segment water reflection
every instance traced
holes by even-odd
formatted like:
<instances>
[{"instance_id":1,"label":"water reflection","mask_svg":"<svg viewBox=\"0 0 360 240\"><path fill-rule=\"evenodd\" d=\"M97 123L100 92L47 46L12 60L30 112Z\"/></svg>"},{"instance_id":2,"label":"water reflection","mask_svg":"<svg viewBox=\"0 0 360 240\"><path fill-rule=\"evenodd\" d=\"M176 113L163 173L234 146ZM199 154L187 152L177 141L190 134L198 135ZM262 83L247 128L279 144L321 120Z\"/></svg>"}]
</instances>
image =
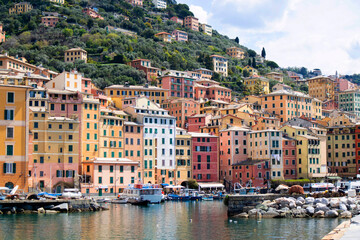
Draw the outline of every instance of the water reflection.
<instances>
[{"instance_id":1,"label":"water reflection","mask_svg":"<svg viewBox=\"0 0 360 240\"><path fill-rule=\"evenodd\" d=\"M164 204L147 207L142 207L127 205L110 205L110 211L91 213L57 214L51 215L0 215L0 239L126 239L258 239L262 240L269 239L320 239L337 225L341 223L341 219L264 219L260 221L252 219L236 219L237 223L229 222L226 212L226 207L220 202L190 202L186 203L168 202Z\"/></svg>"}]
</instances>

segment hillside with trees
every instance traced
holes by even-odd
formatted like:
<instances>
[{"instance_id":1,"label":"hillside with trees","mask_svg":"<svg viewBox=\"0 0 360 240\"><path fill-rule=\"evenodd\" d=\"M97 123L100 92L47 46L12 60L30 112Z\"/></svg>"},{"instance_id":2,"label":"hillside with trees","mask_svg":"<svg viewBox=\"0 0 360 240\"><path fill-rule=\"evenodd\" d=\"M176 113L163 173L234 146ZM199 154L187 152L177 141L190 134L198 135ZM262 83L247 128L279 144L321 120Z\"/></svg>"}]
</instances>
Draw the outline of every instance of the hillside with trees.
<instances>
[{"instance_id":1,"label":"hillside with trees","mask_svg":"<svg viewBox=\"0 0 360 240\"><path fill-rule=\"evenodd\" d=\"M0 0L0 6L1 22L7 35L6 42L0 45L0 51L7 52L12 56L23 56L32 64L39 65L58 71L77 69L88 77L92 78L98 87L103 88L111 84L122 84L126 82L133 84L142 84L146 81L144 73L126 65L129 61L139 58L151 59L153 66L163 69L186 70L193 70L202 67L212 69L212 65L209 56L213 54L227 56L229 60L229 76L225 78L215 73L214 79L233 90L242 94L247 94L246 89L242 83L242 78L247 77L247 73L242 71L243 66L250 65L256 67L261 75L279 66L275 62L265 60L264 64L258 64L254 61L259 57L255 51L239 45L239 38L234 40L222 35L214 29L212 36L190 30L168 19L174 16L182 18L189 15L194 15L186 4L177 4L175 0L168 0L168 8L163 10L155 8L150 0L144 0L144 8L134 7L123 0L67 0L64 5L58 5L41 0L29 0L34 9L29 12L18 15L9 15L9 9L16 2L21 1ZM184 43L180 42L164 43L154 35L159 32L172 32L175 28L188 32L189 41ZM76 47L84 48L88 53L88 64L81 61L70 63L64 63L64 51ZM44 26L41 22L41 18L44 11L49 12L56 12L62 15L58 24L53 28ZM226 48L235 46L240 47L246 51L246 58L242 60L232 59L226 55ZM94 19L82 13L82 9L86 7L96 8L104 20ZM126 35L119 32L108 31L107 26L124 29L136 33L136 37Z\"/></svg>"}]
</instances>

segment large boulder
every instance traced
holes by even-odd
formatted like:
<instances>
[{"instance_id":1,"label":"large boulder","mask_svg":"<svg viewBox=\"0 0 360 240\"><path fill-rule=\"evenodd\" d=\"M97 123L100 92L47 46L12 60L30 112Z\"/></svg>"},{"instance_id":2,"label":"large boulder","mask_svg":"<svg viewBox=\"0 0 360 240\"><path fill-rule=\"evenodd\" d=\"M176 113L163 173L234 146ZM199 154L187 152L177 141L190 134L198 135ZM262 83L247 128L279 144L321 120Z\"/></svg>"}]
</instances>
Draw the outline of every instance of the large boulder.
<instances>
[{"instance_id":1,"label":"large boulder","mask_svg":"<svg viewBox=\"0 0 360 240\"><path fill-rule=\"evenodd\" d=\"M314 198L313 197L309 197L305 199L305 203L308 204L313 204L314 202Z\"/></svg>"},{"instance_id":2,"label":"large boulder","mask_svg":"<svg viewBox=\"0 0 360 240\"><path fill-rule=\"evenodd\" d=\"M348 210L346 205L342 203L340 204L339 205L339 209L343 211L347 211Z\"/></svg>"},{"instance_id":3,"label":"large boulder","mask_svg":"<svg viewBox=\"0 0 360 240\"><path fill-rule=\"evenodd\" d=\"M343 211L345 212L341 212L339 217L342 218L352 218L352 213L348 211Z\"/></svg>"},{"instance_id":4,"label":"large boulder","mask_svg":"<svg viewBox=\"0 0 360 240\"><path fill-rule=\"evenodd\" d=\"M45 212L44 208L38 208L37 211L40 215L41 214L45 213Z\"/></svg>"},{"instance_id":5,"label":"large boulder","mask_svg":"<svg viewBox=\"0 0 360 240\"><path fill-rule=\"evenodd\" d=\"M262 210L267 211L269 207L263 204L260 204L256 206L256 209L258 209Z\"/></svg>"},{"instance_id":6,"label":"large boulder","mask_svg":"<svg viewBox=\"0 0 360 240\"><path fill-rule=\"evenodd\" d=\"M262 215L263 218L272 218L279 217L280 214L276 211L269 211L267 212L266 212L263 214Z\"/></svg>"},{"instance_id":7,"label":"large boulder","mask_svg":"<svg viewBox=\"0 0 360 240\"><path fill-rule=\"evenodd\" d=\"M299 197L298 196L297 201L300 201L304 203L305 205L305 199L303 197Z\"/></svg>"},{"instance_id":8,"label":"large boulder","mask_svg":"<svg viewBox=\"0 0 360 240\"><path fill-rule=\"evenodd\" d=\"M315 212L315 210L312 206L308 206L306 209L306 212L307 214L312 216Z\"/></svg>"},{"instance_id":9,"label":"large boulder","mask_svg":"<svg viewBox=\"0 0 360 240\"><path fill-rule=\"evenodd\" d=\"M324 211L320 210L318 211L316 211L313 216L315 218L323 218L325 214Z\"/></svg>"},{"instance_id":10,"label":"large boulder","mask_svg":"<svg viewBox=\"0 0 360 240\"><path fill-rule=\"evenodd\" d=\"M279 216L277 217L282 218L287 218L292 216L292 213L289 208L283 208L279 210L276 211L279 213Z\"/></svg>"},{"instance_id":11,"label":"large boulder","mask_svg":"<svg viewBox=\"0 0 360 240\"><path fill-rule=\"evenodd\" d=\"M325 218L337 218L339 214L338 213L336 210L330 210L325 213Z\"/></svg>"},{"instance_id":12,"label":"large boulder","mask_svg":"<svg viewBox=\"0 0 360 240\"><path fill-rule=\"evenodd\" d=\"M340 204L340 200L336 198L333 198L329 203L330 207L333 208L338 208Z\"/></svg>"},{"instance_id":13,"label":"large boulder","mask_svg":"<svg viewBox=\"0 0 360 240\"><path fill-rule=\"evenodd\" d=\"M293 217L298 218L303 218L307 217L306 210L304 209L293 209L291 210Z\"/></svg>"},{"instance_id":14,"label":"large boulder","mask_svg":"<svg viewBox=\"0 0 360 240\"><path fill-rule=\"evenodd\" d=\"M240 218L248 218L249 216L246 212L242 212L244 213L241 213L237 215L233 216L235 217Z\"/></svg>"},{"instance_id":15,"label":"large boulder","mask_svg":"<svg viewBox=\"0 0 360 240\"><path fill-rule=\"evenodd\" d=\"M350 204L349 207L350 210L356 210L357 209L357 205L355 204Z\"/></svg>"},{"instance_id":16,"label":"large boulder","mask_svg":"<svg viewBox=\"0 0 360 240\"><path fill-rule=\"evenodd\" d=\"M296 203L294 202L290 202L289 207L291 209L296 208Z\"/></svg>"},{"instance_id":17,"label":"large boulder","mask_svg":"<svg viewBox=\"0 0 360 240\"><path fill-rule=\"evenodd\" d=\"M317 203L316 205L315 212L322 210L322 211L326 212L330 210L326 205L321 203Z\"/></svg>"},{"instance_id":18,"label":"large boulder","mask_svg":"<svg viewBox=\"0 0 360 240\"><path fill-rule=\"evenodd\" d=\"M347 203L348 205L355 204L355 199L354 198L350 198L350 196L347 200Z\"/></svg>"},{"instance_id":19,"label":"large boulder","mask_svg":"<svg viewBox=\"0 0 360 240\"><path fill-rule=\"evenodd\" d=\"M305 203L305 201L302 201L296 200L295 204L296 202L296 206L303 206Z\"/></svg>"},{"instance_id":20,"label":"large boulder","mask_svg":"<svg viewBox=\"0 0 360 240\"><path fill-rule=\"evenodd\" d=\"M328 205L329 204L329 200L326 198L321 198L321 203L324 203L322 204Z\"/></svg>"},{"instance_id":21,"label":"large boulder","mask_svg":"<svg viewBox=\"0 0 360 240\"><path fill-rule=\"evenodd\" d=\"M261 210L259 209L253 209L248 212L248 217L251 218L256 218L260 216L261 218Z\"/></svg>"}]
</instances>

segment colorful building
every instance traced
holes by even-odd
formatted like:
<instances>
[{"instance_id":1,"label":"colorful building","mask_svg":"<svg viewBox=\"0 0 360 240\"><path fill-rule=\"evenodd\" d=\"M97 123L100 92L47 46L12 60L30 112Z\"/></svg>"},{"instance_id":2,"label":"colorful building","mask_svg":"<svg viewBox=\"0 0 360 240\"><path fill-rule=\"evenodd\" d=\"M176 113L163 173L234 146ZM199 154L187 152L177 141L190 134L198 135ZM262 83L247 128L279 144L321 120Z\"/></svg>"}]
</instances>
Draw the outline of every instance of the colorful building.
<instances>
[{"instance_id":1,"label":"colorful building","mask_svg":"<svg viewBox=\"0 0 360 240\"><path fill-rule=\"evenodd\" d=\"M270 179L270 165L268 159L258 160L247 159L247 160L233 164L233 183L238 182L244 187L267 187L267 184Z\"/></svg>"},{"instance_id":2,"label":"colorful building","mask_svg":"<svg viewBox=\"0 0 360 240\"><path fill-rule=\"evenodd\" d=\"M270 93L269 84L269 80L266 78L257 76L254 76L244 79L244 84L250 92L252 94L258 94L256 95L263 94L268 94Z\"/></svg>"},{"instance_id":3,"label":"colorful building","mask_svg":"<svg viewBox=\"0 0 360 240\"><path fill-rule=\"evenodd\" d=\"M199 31L199 22L198 18L196 18L192 16L189 16L185 17L184 21L184 25L185 27L190 29L194 31Z\"/></svg>"},{"instance_id":4,"label":"colorful building","mask_svg":"<svg viewBox=\"0 0 360 240\"><path fill-rule=\"evenodd\" d=\"M219 139L220 145L219 154L220 152L220 164L219 162L220 169L220 180L224 179L228 181L237 181L233 169L233 165L247 160L247 134L250 130L246 128L238 127L231 127L220 131Z\"/></svg>"},{"instance_id":5,"label":"colorful building","mask_svg":"<svg viewBox=\"0 0 360 240\"><path fill-rule=\"evenodd\" d=\"M75 62L77 60L83 60L86 64L87 60L87 51L83 50L85 49L77 48L73 48L65 51L64 56L64 61L67 62Z\"/></svg>"},{"instance_id":6,"label":"colorful building","mask_svg":"<svg viewBox=\"0 0 360 240\"><path fill-rule=\"evenodd\" d=\"M144 182L149 182L158 184L163 183L174 184L175 172L175 134L176 124L175 117L170 116L167 110L162 109L156 104L146 97L141 97L136 99L135 104L124 109L126 113L130 114L133 119L139 124L143 125L144 133L143 137L144 145Z\"/></svg>"},{"instance_id":7,"label":"colorful building","mask_svg":"<svg viewBox=\"0 0 360 240\"><path fill-rule=\"evenodd\" d=\"M0 43L6 42L5 41L6 37L6 33L7 32L3 31L3 26L4 25L0 24Z\"/></svg>"},{"instance_id":8,"label":"colorful building","mask_svg":"<svg viewBox=\"0 0 360 240\"><path fill-rule=\"evenodd\" d=\"M187 32L175 29L172 33L172 36L175 41L183 42L187 42L188 40L188 36Z\"/></svg>"},{"instance_id":9,"label":"colorful building","mask_svg":"<svg viewBox=\"0 0 360 240\"><path fill-rule=\"evenodd\" d=\"M160 104L164 102L168 97L169 90L156 87L145 84L145 86L140 86L118 85L112 85L108 87L105 88L105 92L107 96L111 98L111 99L114 103L117 108L122 109L123 107L123 103L124 99L128 98L144 96L148 98L155 103Z\"/></svg>"},{"instance_id":10,"label":"colorful building","mask_svg":"<svg viewBox=\"0 0 360 240\"><path fill-rule=\"evenodd\" d=\"M184 129L180 128L176 128L176 133L175 142L176 140L175 154L176 168L175 173L176 171L175 180L175 185L179 185L183 182L185 182L192 178L192 144L191 135Z\"/></svg>"},{"instance_id":11,"label":"colorful building","mask_svg":"<svg viewBox=\"0 0 360 240\"><path fill-rule=\"evenodd\" d=\"M33 7L30 3L26 2L21 2L13 5L15 6L9 9L9 14L20 14L28 12L32 10L33 8Z\"/></svg>"},{"instance_id":12,"label":"colorful building","mask_svg":"<svg viewBox=\"0 0 360 240\"><path fill-rule=\"evenodd\" d=\"M227 102L231 102L231 90L228 88L220 86L218 82L210 80L197 80L199 81L195 81L194 88L194 98L197 100L205 99L210 100L215 100Z\"/></svg>"},{"instance_id":13,"label":"colorful building","mask_svg":"<svg viewBox=\"0 0 360 240\"><path fill-rule=\"evenodd\" d=\"M156 34L155 33L155 37L156 37L160 39L164 42L166 42L171 43L172 41L172 35L170 33L164 32L160 32Z\"/></svg>"},{"instance_id":14,"label":"colorful building","mask_svg":"<svg viewBox=\"0 0 360 240\"><path fill-rule=\"evenodd\" d=\"M227 48L226 51L227 55L228 55L232 58L240 59L244 59L245 57L245 53L241 48L237 47L230 47L232 48Z\"/></svg>"},{"instance_id":15,"label":"colorful building","mask_svg":"<svg viewBox=\"0 0 360 240\"><path fill-rule=\"evenodd\" d=\"M279 83L275 84L272 88L273 93L274 92L280 90L292 91L292 87L289 86L285 84Z\"/></svg>"},{"instance_id":16,"label":"colorful building","mask_svg":"<svg viewBox=\"0 0 360 240\"><path fill-rule=\"evenodd\" d=\"M170 18L170 20L180 24L183 25L184 24L184 20L178 17L174 16L175 17Z\"/></svg>"},{"instance_id":17,"label":"colorful building","mask_svg":"<svg viewBox=\"0 0 360 240\"><path fill-rule=\"evenodd\" d=\"M197 101L190 99L168 99L162 104L162 108L168 110L170 115L175 117L176 119L176 126L180 128L186 128L188 125L188 117L199 113L200 111L200 105Z\"/></svg>"},{"instance_id":18,"label":"colorful building","mask_svg":"<svg viewBox=\"0 0 360 240\"><path fill-rule=\"evenodd\" d=\"M327 142L326 140L327 148L327 166L329 170L329 173L335 173L341 177L351 178L355 178L359 172L357 167L356 156L356 149L357 151L356 142L356 125L351 125L349 126L345 126L331 127L327 128Z\"/></svg>"},{"instance_id":19,"label":"colorful building","mask_svg":"<svg viewBox=\"0 0 360 240\"><path fill-rule=\"evenodd\" d=\"M155 8L162 9L166 9L167 7L167 2L164 0L152 0L152 1L155 6Z\"/></svg>"},{"instance_id":20,"label":"colorful building","mask_svg":"<svg viewBox=\"0 0 360 240\"><path fill-rule=\"evenodd\" d=\"M283 164L284 172L284 178L287 179L297 179L297 165L296 150L297 152L296 145L296 139L288 137L287 135L283 136L282 144L283 150L283 156L284 166Z\"/></svg>"},{"instance_id":21,"label":"colorful building","mask_svg":"<svg viewBox=\"0 0 360 240\"><path fill-rule=\"evenodd\" d=\"M201 132L201 128L204 127L210 123L210 118L211 120L212 116L211 114L194 114L196 115L188 116L188 123L187 130L190 132Z\"/></svg>"},{"instance_id":22,"label":"colorful building","mask_svg":"<svg viewBox=\"0 0 360 240\"><path fill-rule=\"evenodd\" d=\"M58 22L59 22L59 18L58 17L48 16L46 17L42 17L41 19L41 23L48 27L55 27Z\"/></svg>"},{"instance_id":23,"label":"colorful building","mask_svg":"<svg viewBox=\"0 0 360 240\"><path fill-rule=\"evenodd\" d=\"M281 83L283 82L283 74L278 72L271 72L266 74L265 73L265 77L269 79L277 81Z\"/></svg>"},{"instance_id":24,"label":"colorful building","mask_svg":"<svg viewBox=\"0 0 360 240\"><path fill-rule=\"evenodd\" d=\"M356 116L360 117L360 89L350 89L339 93L339 109L343 111L350 112L356 114Z\"/></svg>"},{"instance_id":25,"label":"colorful building","mask_svg":"<svg viewBox=\"0 0 360 240\"><path fill-rule=\"evenodd\" d=\"M334 99L334 94L335 96L334 89L335 84L334 82L331 78L322 76L318 76L307 80L308 85L309 89L309 95L322 101L324 101L330 99Z\"/></svg>"},{"instance_id":26,"label":"colorful building","mask_svg":"<svg viewBox=\"0 0 360 240\"><path fill-rule=\"evenodd\" d=\"M7 53L3 54L0 54L0 69L13 70L11 71L24 73L27 72L34 72L37 68L35 65L29 64L25 58L23 57L11 57Z\"/></svg>"},{"instance_id":27,"label":"colorful building","mask_svg":"<svg viewBox=\"0 0 360 240\"><path fill-rule=\"evenodd\" d=\"M210 57L212 60L213 64L213 68L214 72L218 73L225 77L229 76L228 75L228 59L225 58L225 57L217 55L211 55Z\"/></svg>"},{"instance_id":28,"label":"colorful building","mask_svg":"<svg viewBox=\"0 0 360 240\"><path fill-rule=\"evenodd\" d=\"M188 132L192 137L192 163L193 167L192 174L193 179L195 179L199 182L219 182L219 138L216 136L204 133L200 133Z\"/></svg>"},{"instance_id":29,"label":"colorful building","mask_svg":"<svg viewBox=\"0 0 360 240\"><path fill-rule=\"evenodd\" d=\"M212 79L213 75L213 71L211 70L210 70L203 68L199 68L201 69L197 69L193 71L199 74L200 74L200 80Z\"/></svg>"},{"instance_id":30,"label":"colorful building","mask_svg":"<svg viewBox=\"0 0 360 240\"><path fill-rule=\"evenodd\" d=\"M104 20L104 19L98 12L93 9L89 8L85 8L81 11L85 14L89 16L94 19L97 19Z\"/></svg>"},{"instance_id":31,"label":"colorful building","mask_svg":"<svg viewBox=\"0 0 360 240\"><path fill-rule=\"evenodd\" d=\"M283 123L290 120L295 117L299 117L304 116L309 118L313 118L317 117L321 119L322 113L321 106L321 102L303 93L294 91L279 90L266 95L262 95L262 108L271 113L276 114L280 118L280 122Z\"/></svg>"},{"instance_id":32,"label":"colorful building","mask_svg":"<svg viewBox=\"0 0 360 240\"><path fill-rule=\"evenodd\" d=\"M138 174L137 179L142 183L146 183L142 181L145 179L144 178L144 174L145 168L143 158L144 160L144 155L143 147L144 149L143 133L144 135L143 129L143 125L133 122L131 122L125 121L124 126L124 137L125 141L124 143L125 155L129 155L127 157L127 158L135 162L139 162L138 170ZM127 150L127 154L126 153Z\"/></svg>"},{"instance_id":33,"label":"colorful building","mask_svg":"<svg viewBox=\"0 0 360 240\"><path fill-rule=\"evenodd\" d=\"M199 26L201 31L207 35L212 36L212 32L213 30L211 26L207 24L200 24Z\"/></svg>"},{"instance_id":34,"label":"colorful building","mask_svg":"<svg viewBox=\"0 0 360 240\"><path fill-rule=\"evenodd\" d=\"M135 59L127 64L139 70L143 71L146 75L146 79L149 81L156 81L158 76L160 75L161 71L159 68L152 67L151 65L151 61L147 59Z\"/></svg>"},{"instance_id":35,"label":"colorful building","mask_svg":"<svg viewBox=\"0 0 360 240\"><path fill-rule=\"evenodd\" d=\"M250 76L257 75L258 75L258 73L257 69L254 68L250 66L245 66L243 69L244 72L246 70L249 74Z\"/></svg>"},{"instance_id":36,"label":"colorful building","mask_svg":"<svg viewBox=\"0 0 360 240\"><path fill-rule=\"evenodd\" d=\"M28 183L28 167L29 145L29 92L31 88L27 86L4 84L0 83L0 144L1 144L0 151L0 165L2 169L0 176L0 186L12 188L18 185L20 189L27 191Z\"/></svg>"},{"instance_id":37,"label":"colorful building","mask_svg":"<svg viewBox=\"0 0 360 240\"><path fill-rule=\"evenodd\" d=\"M163 89L169 90L169 97L186 98L193 98L194 87L193 89L195 79L191 77L185 76L177 76L170 73L165 75L158 78L158 86Z\"/></svg>"},{"instance_id":38,"label":"colorful building","mask_svg":"<svg viewBox=\"0 0 360 240\"><path fill-rule=\"evenodd\" d=\"M134 6L137 6L142 7L143 5L143 0L126 0L127 2Z\"/></svg>"}]
</instances>

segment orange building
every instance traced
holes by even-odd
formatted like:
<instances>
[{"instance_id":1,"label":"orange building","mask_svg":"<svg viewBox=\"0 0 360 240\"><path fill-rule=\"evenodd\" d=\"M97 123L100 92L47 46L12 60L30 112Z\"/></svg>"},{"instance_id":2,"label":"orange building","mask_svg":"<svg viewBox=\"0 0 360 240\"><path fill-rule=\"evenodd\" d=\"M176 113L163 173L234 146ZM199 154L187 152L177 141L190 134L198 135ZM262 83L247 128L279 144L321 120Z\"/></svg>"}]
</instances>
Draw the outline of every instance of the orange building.
<instances>
[{"instance_id":1,"label":"orange building","mask_svg":"<svg viewBox=\"0 0 360 240\"><path fill-rule=\"evenodd\" d=\"M5 36L6 32L4 31L3 30L3 26L4 25L0 24L0 43L6 42L5 41Z\"/></svg>"},{"instance_id":2,"label":"orange building","mask_svg":"<svg viewBox=\"0 0 360 240\"><path fill-rule=\"evenodd\" d=\"M275 114L280 118L280 122L283 123L290 120L294 117L299 117L303 116L311 118L316 116L316 110L320 110L313 107L314 98L301 92L280 90L279 91L273 92L269 94L262 96L262 108L267 111L271 113Z\"/></svg>"},{"instance_id":3,"label":"orange building","mask_svg":"<svg viewBox=\"0 0 360 240\"><path fill-rule=\"evenodd\" d=\"M59 22L59 18L58 17L50 16L45 16L47 17L42 17L41 19L41 23L48 27L55 27L58 22Z\"/></svg>"},{"instance_id":4,"label":"orange building","mask_svg":"<svg viewBox=\"0 0 360 240\"><path fill-rule=\"evenodd\" d=\"M184 22L184 26L193 30L194 31L199 31L199 22L198 18L196 18L192 16L187 16L186 18L185 16Z\"/></svg>"},{"instance_id":5,"label":"orange building","mask_svg":"<svg viewBox=\"0 0 360 240\"><path fill-rule=\"evenodd\" d=\"M236 47L233 47L226 49L227 54L233 58L242 59L246 58L245 57L245 52L240 48Z\"/></svg>"},{"instance_id":6,"label":"orange building","mask_svg":"<svg viewBox=\"0 0 360 240\"><path fill-rule=\"evenodd\" d=\"M170 99L166 101L162 104L162 108L168 110L170 115L176 117L176 126L179 127L187 127L188 117L188 116L192 115L197 114L200 112L200 105L197 101L190 99Z\"/></svg>"}]
</instances>

